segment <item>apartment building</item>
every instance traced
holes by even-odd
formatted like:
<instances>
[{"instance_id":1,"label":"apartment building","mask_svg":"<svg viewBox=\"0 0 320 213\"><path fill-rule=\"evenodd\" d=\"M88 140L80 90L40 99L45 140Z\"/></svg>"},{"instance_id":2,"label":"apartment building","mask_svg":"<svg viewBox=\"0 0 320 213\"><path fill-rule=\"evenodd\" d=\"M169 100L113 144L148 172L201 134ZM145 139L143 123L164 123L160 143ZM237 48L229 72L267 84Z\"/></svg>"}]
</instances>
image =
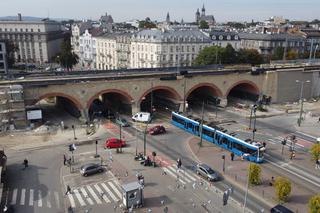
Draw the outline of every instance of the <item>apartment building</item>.
<instances>
[{"instance_id":1,"label":"apartment building","mask_svg":"<svg viewBox=\"0 0 320 213\"><path fill-rule=\"evenodd\" d=\"M6 54L6 49L5 42L0 40L0 74L3 73L7 72Z\"/></svg>"},{"instance_id":2,"label":"apartment building","mask_svg":"<svg viewBox=\"0 0 320 213\"><path fill-rule=\"evenodd\" d=\"M15 53L15 59L17 62L36 63L40 64L52 61L54 56L60 51L60 45L63 40L64 34L61 28L61 24L55 21L47 19L40 21L23 21L21 16L19 13L18 20L6 21L0 21L0 39L5 40L11 40L15 45L18 49Z\"/></svg>"},{"instance_id":3,"label":"apartment building","mask_svg":"<svg viewBox=\"0 0 320 213\"><path fill-rule=\"evenodd\" d=\"M92 24L91 21L84 21L86 22L81 22L73 24L71 27L71 45L73 49L74 52L78 55L79 55L80 49L80 36L86 31L84 30L88 30L92 28Z\"/></svg>"},{"instance_id":4,"label":"apartment building","mask_svg":"<svg viewBox=\"0 0 320 213\"><path fill-rule=\"evenodd\" d=\"M215 30L211 30L207 31L203 31L204 33L212 39L212 44L217 46L224 47L224 48L229 44L236 50L240 49L240 39L238 33L234 32L230 32Z\"/></svg>"},{"instance_id":5,"label":"apartment building","mask_svg":"<svg viewBox=\"0 0 320 213\"><path fill-rule=\"evenodd\" d=\"M210 46L212 42L210 38L198 30L164 30L152 29L150 30L143 30L132 35L131 39L130 68L143 68L162 67L185 66L190 66L192 62L200 51L206 46Z\"/></svg>"}]
</instances>

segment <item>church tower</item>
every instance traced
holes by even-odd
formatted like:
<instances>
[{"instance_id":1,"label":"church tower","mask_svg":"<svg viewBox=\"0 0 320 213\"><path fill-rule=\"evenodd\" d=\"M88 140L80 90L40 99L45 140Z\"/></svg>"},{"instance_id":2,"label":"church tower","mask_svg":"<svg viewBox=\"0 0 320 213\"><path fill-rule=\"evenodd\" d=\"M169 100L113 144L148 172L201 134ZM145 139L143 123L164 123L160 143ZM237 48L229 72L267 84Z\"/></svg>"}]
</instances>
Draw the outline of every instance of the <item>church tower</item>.
<instances>
[{"instance_id":1,"label":"church tower","mask_svg":"<svg viewBox=\"0 0 320 213\"><path fill-rule=\"evenodd\" d=\"M205 8L204 4L203 4L201 16L205 16Z\"/></svg>"},{"instance_id":2,"label":"church tower","mask_svg":"<svg viewBox=\"0 0 320 213\"><path fill-rule=\"evenodd\" d=\"M199 8L198 8L196 13L195 16L195 22L198 23L200 19L200 15Z\"/></svg>"},{"instance_id":3,"label":"church tower","mask_svg":"<svg viewBox=\"0 0 320 213\"><path fill-rule=\"evenodd\" d=\"M170 16L168 11L166 18L166 22L169 23L170 23Z\"/></svg>"}]
</instances>

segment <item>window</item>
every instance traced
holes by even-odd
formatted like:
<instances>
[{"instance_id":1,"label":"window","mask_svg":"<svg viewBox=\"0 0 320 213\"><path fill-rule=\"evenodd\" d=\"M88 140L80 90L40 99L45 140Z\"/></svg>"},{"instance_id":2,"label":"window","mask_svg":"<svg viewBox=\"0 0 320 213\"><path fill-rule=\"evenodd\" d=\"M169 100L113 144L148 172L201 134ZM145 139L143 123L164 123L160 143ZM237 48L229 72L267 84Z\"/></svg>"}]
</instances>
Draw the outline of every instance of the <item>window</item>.
<instances>
[{"instance_id":1,"label":"window","mask_svg":"<svg viewBox=\"0 0 320 213\"><path fill-rule=\"evenodd\" d=\"M214 35L213 34L211 38L213 39L211 40L216 40L216 36Z\"/></svg>"},{"instance_id":2,"label":"window","mask_svg":"<svg viewBox=\"0 0 320 213\"><path fill-rule=\"evenodd\" d=\"M182 119L176 116L172 116L172 120L182 125L185 125L185 121Z\"/></svg>"}]
</instances>

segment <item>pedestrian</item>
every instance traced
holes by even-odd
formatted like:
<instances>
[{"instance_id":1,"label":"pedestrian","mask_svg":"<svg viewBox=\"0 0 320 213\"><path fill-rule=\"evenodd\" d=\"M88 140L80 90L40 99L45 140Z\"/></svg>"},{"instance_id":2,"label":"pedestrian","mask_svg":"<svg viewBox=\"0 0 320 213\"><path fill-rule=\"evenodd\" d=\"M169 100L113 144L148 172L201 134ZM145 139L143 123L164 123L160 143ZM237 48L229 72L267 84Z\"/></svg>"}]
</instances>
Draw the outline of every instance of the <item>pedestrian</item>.
<instances>
[{"instance_id":1,"label":"pedestrian","mask_svg":"<svg viewBox=\"0 0 320 213\"><path fill-rule=\"evenodd\" d=\"M320 169L320 160L318 158L316 161L315 169Z\"/></svg>"},{"instance_id":2,"label":"pedestrian","mask_svg":"<svg viewBox=\"0 0 320 213\"><path fill-rule=\"evenodd\" d=\"M292 151L290 156L290 160L292 160L295 156L295 152L293 151Z\"/></svg>"},{"instance_id":3,"label":"pedestrian","mask_svg":"<svg viewBox=\"0 0 320 213\"><path fill-rule=\"evenodd\" d=\"M25 158L23 162L24 168L25 170L28 166L28 160Z\"/></svg>"},{"instance_id":4,"label":"pedestrian","mask_svg":"<svg viewBox=\"0 0 320 213\"><path fill-rule=\"evenodd\" d=\"M235 156L233 152L231 152L231 161L234 161L234 156Z\"/></svg>"},{"instance_id":5,"label":"pedestrian","mask_svg":"<svg viewBox=\"0 0 320 213\"><path fill-rule=\"evenodd\" d=\"M71 192L71 188L68 184L67 186L67 190L65 194L65 195L73 193Z\"/></svg>"},{"instance_id":6,"label":"pedestrian","mask_svg":"<svg viewBox=\"0 0 320 213\"><path fill-rule=\"evenodd\" d=\"M67 159L66 155L64 153L63 157L63 161L64 165L66 165Z\"/></svg>"},{"instance_id":7,"label":"pedestrian","mask_svg":"<svg viewBox=\"0 0 320 213\"><path fill-rule=\"evenodd\" d=\"M179 158L178 157L177 164L177 168L180 169L182 165L181 159Z\"/></svg>"},{"instance_id":8,"label":"pedestrian","mask_svg":"<svg viewBox=\"0 0 320 213\"><path fill-rule=\"evenodd\" d=\"M65 122L61 121L61 127L62 133L64 130L64 123Z\"/></svg>"}]
</instances>

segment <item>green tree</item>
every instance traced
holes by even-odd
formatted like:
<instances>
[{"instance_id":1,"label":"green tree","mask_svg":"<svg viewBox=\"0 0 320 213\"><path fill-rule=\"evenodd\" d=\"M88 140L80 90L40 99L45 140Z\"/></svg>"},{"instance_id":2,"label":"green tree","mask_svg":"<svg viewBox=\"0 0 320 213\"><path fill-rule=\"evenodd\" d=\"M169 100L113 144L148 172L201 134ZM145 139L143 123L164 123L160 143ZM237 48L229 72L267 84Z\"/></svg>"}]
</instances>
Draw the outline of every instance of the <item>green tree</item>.
<instances>
[{"instance_id":1,"label":"green tree","mask_svg":"<svg viewBox=\"0 0 320 213\"><path fill-rule=\"evenodd\" d=\"M258 165L254 163L250 163L249 165L248 172L249 183L253 185L259 185L261 182L261 167Z\"/></svg>"},{"instance_id":2,"label":"green tree","mask_svg":"<svg viewBox=\"0 0 320 213\"><path fill-rule=\"evenodd\" d=\"M199 28L202 29L209 29L209 25L208 24L205 20L201 20L199 24Z\"/></svg>"},{"instance_id":3,"label":"green tree","mask_svg":"<svg viewBox=\"0 0 320 213\"><path fill-rule=\"evenodd\" d=\"M251 64L251 65L255 65L263 63L263 58L261 54L255 49L240 49L238 52L238 59L240 63Z\"/></svg>"},{"instance_id":4,"label":"green tree","mask_svg":"<svg viewBox=\"0 0 320 213\"><path fill-rule=\"evenodd\" d=\"M282 60L283 58L284 51L284 47L282 47L278 46L275 50L272 56L272 60Z\"/></svg>"},{"instance_id":5,"label":"green tree","mask_svg":"<svg viewBox=\"0 0 320 213\"><path fill-rule=\"evenodd\" d=\"M277 199L281 202L285 202L288 198L291 192L291 183L289 179L284 177L277 177L274 184L276 195Z\"/></svg>"},{"instance_id":6,"label":"green tree","mask_svg":"<svg viewBox=\"0 0 320 213\"><path fill-rule=\"evenodd\" d=\"M221 57L223 50L223 48L216 46L209 46L211 47L206 47L201 51L200 51L198 55L193 62L193 65L196 66L200 66L211 65L219 63L221 61Z\"/></svg>"},{"instance_id":7,"label":"green tree","mask_svg":"<svg viewBox=\"0 0 320 213\"><path fill-rule=\"evenodd\" d=\"M222 63L225 64L232 64L237 63L237 54L235 50L234 49L231 44L228 43L226 47L223 49L221 59L222 57Z\"/></svg>"},{"instance_id":8,"label":"green tree","mask_svg":"<svg viewBox=\"0 0 320 213\"><path fill-rule=\"evenodd\" d=\"M294 60L298 58L298 53L295 51L291 49L287 52L286 57L286 59L289 60Z\"/></svg>"},{"instance_id":9,"label":"green tree","mask_svg":"<svg viewBox=\"0 0 320 213\"><path fill-rule=\"evenodd\" d=\"M309 151L313 159L316 160L320 159L320 145L318 142L317 144L313 144L313 145L310 150L311 151Z\"/></svg>"},{"instance_id":10,"label":"green tree","mask_svg":"<svg viewBox=\"0 0 320 213\"><path fill-rule=\"evenodd\" d=\"M20 49L10 40L6 40L4 41L5 43L6 48L7 62L8 68L12 68L15 62L15 55L14 57L15 52L16 52Z\"/></svg>"},{"instance_id":11,"label":"green tree","mask_svg":"<svg viewBox=\"0 0 320 213\"><path fill-rule=\"evenodd\" d=\"M152 22L150 18L148 16L145 20L139 21L139 28L149 29L154 28L156 28L156 24Z\"/></svg>"},{"instance_id":12,"label":"green tree","mask_svg":"<svg viewBox=\"0 0 320 213\"><path fill-rule=\"evenodd\" d=\"M309 205L309 212L312 213L319 213L320 211L320 194L318 194L310 198L308 205Z\"/></svg>"},{"instance_id":13,"label":"green tree","mask_svg":"<svg viewBox=\"0 0 320 213\"><path fill-rule=\"evenodd\" d=\"M56 62L60 64L62 67L67 69L68 71L72 69L72 67L78 63L79 58L77 54L76 54L72 51L72 47L70 41L70 37L66 37L61 44L61 50L59 54L57 54L56 58Z\"/></svg>"}]
</instances>

